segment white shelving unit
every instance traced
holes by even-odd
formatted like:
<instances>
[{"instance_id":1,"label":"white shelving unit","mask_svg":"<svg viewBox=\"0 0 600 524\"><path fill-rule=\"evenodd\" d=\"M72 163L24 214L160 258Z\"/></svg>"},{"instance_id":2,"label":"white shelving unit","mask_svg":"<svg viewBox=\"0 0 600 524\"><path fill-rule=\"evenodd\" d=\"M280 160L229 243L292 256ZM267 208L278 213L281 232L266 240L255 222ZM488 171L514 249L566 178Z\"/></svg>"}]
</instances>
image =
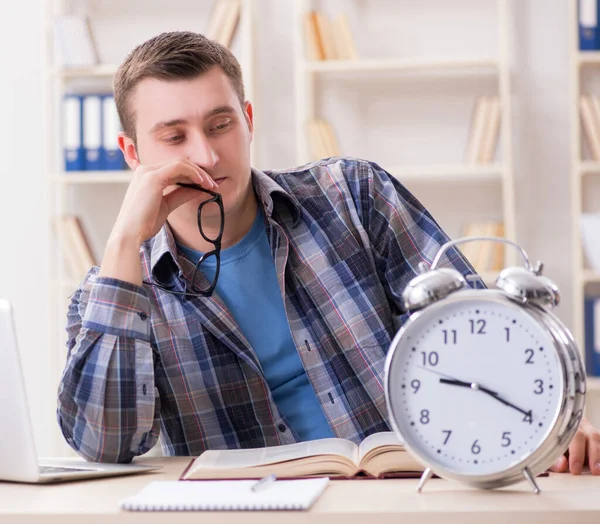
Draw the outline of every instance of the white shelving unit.
<instances>
[{"instance_id":1,"label":"white shelving unit","mask_svg":"<svg viewBox=\"0 0 600 524\"><path fill-rule=\"evenodd\" d=\"M333 73L340 72L383 72L387 71L400 72L437 72L445 70L462 70L483 69L487 70L487 74L494 74L499 63L492 59L454 59L450 60L440 59L417 60L399 59L360 59L358 60L339 60L307 61L303 65L304 70L308 72Z\"/></svg>"},{"instance_id":2,"label":"white shelving unit","mask_svg":"<svg viewBox=\"0 0 600 524\"><path fill-rule=\"evenodd\" d=\"M403 165L393 162L389 165L381 164L377 158L367 157L378 163L412 190L419 199L424 200L435 194L439 195L455 184L476 186L492 184L501 195L501 219L504 224L506 238L515 239L515 186L512 155L512 134L510 73L509 54L510 49L509 0L486 0L496 10L495 27L490 27L489 31L497 31L497 52L494 56L408 57L362 58L361 39L367 37L366 32L354 27L352 33L361 58L356 60L334 60L310 61L306 59L303 25L303 16L312 9L326 10L328 3L310 0L296 0L295 35L296 116L297 162L303 163L311 160L308 139L305 128L307 121L319 117L319 98L322 93L318 87L331 80L340 81L340 76L344 75L343 81L349 83L356 80L365 83L372 83L374 96L378 91L378 87L394 82L412 81L416 76L423 82L443 83L447 79L458 78L472 87L483 80L495 82L502 110L499 150L500 163L481 165L469 165L460 163ZM394 12L389 12L390 17L410 17L403 9L409 5L405 2L401 5L394 5ZM343 10L350 11L359 4L362 9L365 3L349 0L343 4ZM514 253L506 249L505 254L507 263L516 260ZM434 217L444 225L444 216L434 212ZM336 126L336 120L328 118L333 128L343 134ZM495 274L481 275L488 281L493 281ZM416 3L412 3L409 8L417 10ZM457 13L453 12L454 19L459 20Z\"/></svg>"},{"instance_id":3,"label":"white shelving unit","mask_svg":"<svg viewBox=\"0 0 600 524\"><path fill-rule=\"evenodd\" d=\"M98 213L100 221L87 221L95 254L100 257L131 176L131 171L96 171L64 172L62 140L62 102L64 94L71 91L102 90L110 92L113 77L118 67L117 63L105 63L92 67L66 69L57 66L54 62L52 23L55 16L68 13L87 14L94 33L95 15L102 15L102 23L110 25L123 23L121 8L113 2L91 4L84 0L45 0L44 5L46 25L45 46L46 146L45 157L49 202L49 228L54 217L63 214L77 214L86 222L85 213L88 207L93 209L98 193L111 203L110 211ZM70 296L79 284L66 274L63 249L53 232L50 236L50 274L49 298L51 314L49 340L54 357L50 382L57 387L66 359L66 315ZM213 2L204 2L200 5L190 0L177 0L177 4L185 4L185 12L190 14L184 27L173 27L173 17L177 16L177 9L171 15L161 2L145 3L145 15L155 7L163 19L141 17L134 21L139 34L152 33L139 39L135 45L163 31L176 30L192 30L202 32L208 23L209 9ZM242 0L241 13L233 48L242 67L247 98L256 107L254 70L255 26L255 0ZM68 455L73 453L65 443L57 427L53 427L50 435L52 453L56 455ZM116 62L124 58L133 46L118 50ZM256 133L251 148L253 163L257 163ZM196 21L191 20L192 13L199 13ZM110 13L103 12L106 4L111 9ZM97 43L102 57L102 42ZM56 387L47 393L55 396ZM150 26L144 29L144 22Z\"/></svg>"},{"instance_id":4,"label":"white shelving unit","mask_svg":"<svg viewBox=\"0 0 600 524\"><path fill-rule=\"evenodd\" d=\"M571 142L571 195L572 201L573 307L573 335L585 359L585 337L584 298L587 290L595 287L596 292L600 291L600 272L586 267L582 244L581 227L581 215L585 212L584 197L586 192L600 187L600 162L585 159L579 104L580 94L598 94L597 83L600 79L600 52L579 51L578 34L578 0L569 0L570 29L569 42L571 89L570 98ZM587 390L595 394L591 398L597 411L600 398L600 377L589 377ZM587 414L591 417L592 409L588 401ZM600 419L597 415L595 423L599 425ZM600 212L600 208L594 211Z\"/></svg>"}]
</instances>

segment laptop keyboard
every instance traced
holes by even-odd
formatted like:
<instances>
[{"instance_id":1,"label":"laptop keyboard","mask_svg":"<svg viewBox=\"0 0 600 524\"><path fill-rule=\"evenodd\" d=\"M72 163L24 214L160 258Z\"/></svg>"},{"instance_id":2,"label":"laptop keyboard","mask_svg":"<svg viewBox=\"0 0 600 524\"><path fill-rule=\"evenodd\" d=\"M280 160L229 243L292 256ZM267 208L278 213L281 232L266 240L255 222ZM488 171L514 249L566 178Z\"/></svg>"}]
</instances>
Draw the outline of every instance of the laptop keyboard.
<instances>
[{"instance_id":1,"label":"laptop keyboard","mask_svg":"<svg viewBox=\"0 0 600 524\"><path fill-rule=\"evenodd\" d=\"M95 470L87 468L62 467L57 466L39 466L40 473L45 474L63 473L68 472L91 471L95 471Z\"/></svg>"}]
</instances>

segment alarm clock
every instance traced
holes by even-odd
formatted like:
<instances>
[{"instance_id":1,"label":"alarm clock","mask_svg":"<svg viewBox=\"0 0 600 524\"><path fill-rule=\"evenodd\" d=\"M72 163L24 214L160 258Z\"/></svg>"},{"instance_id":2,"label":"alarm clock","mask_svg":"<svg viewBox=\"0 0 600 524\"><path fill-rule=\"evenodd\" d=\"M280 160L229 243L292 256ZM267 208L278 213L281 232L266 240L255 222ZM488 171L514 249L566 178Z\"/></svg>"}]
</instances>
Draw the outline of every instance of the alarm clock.
<instances>
[{"instance_id":1,"label":"alarm clock","mask_svg":"<svg viewBox=\"0 0 600 524\"><path fill-rule=\"evenodd\" d=\"M420 274L411 281L403 293L403 301L410 316L394 337L387 355L385 367L385 394L391 426L407 448L425 468L417 488L419 493L431 475L459 481L478 488L492 489L527 480L536 494L540 492L535 477L545 471L565 452L582 419L586 392L586 380L581 356L571 333L550 310L559 304L560 296L556 285L542 274L542 263L532 267L525 251L513 241L494 237L465 237L446 243L439 250L430 267L420 265ZM436 268L443 254L452 246L465 242L485 240L504 243L516 248L524 261L523 266L503 268L496 280L496 289L472 289L457 269Z\"/></svg>"}]
</instances>

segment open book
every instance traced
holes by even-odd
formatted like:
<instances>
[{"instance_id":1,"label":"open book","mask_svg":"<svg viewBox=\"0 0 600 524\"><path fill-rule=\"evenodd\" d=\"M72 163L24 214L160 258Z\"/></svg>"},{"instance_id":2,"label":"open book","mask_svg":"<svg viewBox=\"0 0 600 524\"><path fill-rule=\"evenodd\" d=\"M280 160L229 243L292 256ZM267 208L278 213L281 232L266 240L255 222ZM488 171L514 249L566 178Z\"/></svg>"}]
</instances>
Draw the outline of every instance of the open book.
<instances>
[{"instance_id":1,"label":"open book","mask_svg":"<svg viewBox=\"0 0 600 524\"><path fill-rule=\"evenodd\" d=\"M388 476L415 476L414 472L421 473L424 469L405 449L393 432L382 432L373 434L366 438L358 445L346 439L332 438L264 448L225 450L208 450L194 460L182 475L181 480L253 478L260 478L269 474L274 474L279 478L292 478L321 476L338 477L347 477L362 476L381 478Z\"/></svg>"}]
</instances>

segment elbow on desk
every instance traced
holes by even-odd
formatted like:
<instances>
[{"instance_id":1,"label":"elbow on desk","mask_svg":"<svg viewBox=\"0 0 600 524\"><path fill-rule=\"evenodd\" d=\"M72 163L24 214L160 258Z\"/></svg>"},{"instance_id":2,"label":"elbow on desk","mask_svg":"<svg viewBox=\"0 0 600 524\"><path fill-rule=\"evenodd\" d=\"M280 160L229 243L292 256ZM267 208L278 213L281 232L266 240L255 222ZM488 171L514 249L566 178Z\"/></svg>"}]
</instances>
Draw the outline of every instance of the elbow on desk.
<instances>
[{"instance_id":1,"label":"elbow on desk","mask_svg":"<svg viewBox=\"0 0 600 524\"><path fill-rule=\"evenodd\" d=\"M119 409L107 410L102 407L87 404L82 406L73 390L63 385L59 391L56 416L59 426L65 440L77 454L87 461L109 463L130 463L134 457L145 454L157 443L159 432L150 424L146 427L139 427L139 413L134 410Z\"/></svg>"},{"instance_id":2,"label":"elbow on desk","mask_svg":"<svg viewBox=\"0 0 600 524\"><path fill-rule=\"evenodd\" d=\"M130 463L136 454L132 452L122 443L116 443L114 437L108 438L102 435L101 430L97 432L92 430L88 427L81 431L66 424L59 415L58 420L61 431L66 441L73 450L86 461L91 462L114 463ZM85 433L85 439L81 434Z\"/></svg>"},{"instance_id":3,"label":"elbow on desk","mask_svg":"<svg viewBox=\"0 0 600 524\"><path fill-rule=\"evenodd\" d=\"M103 425L92 421L82 420L82 416L76 417L64 416L59 405L57 416L59 427L66 441L77 454L87 461L92 462L115 463L130 463L134 457L144 454L151 449L152 439L147 432L143 434L140 443L133 442L134 432L114 432L109 433Z\"/></svg>"}]
</instances>

